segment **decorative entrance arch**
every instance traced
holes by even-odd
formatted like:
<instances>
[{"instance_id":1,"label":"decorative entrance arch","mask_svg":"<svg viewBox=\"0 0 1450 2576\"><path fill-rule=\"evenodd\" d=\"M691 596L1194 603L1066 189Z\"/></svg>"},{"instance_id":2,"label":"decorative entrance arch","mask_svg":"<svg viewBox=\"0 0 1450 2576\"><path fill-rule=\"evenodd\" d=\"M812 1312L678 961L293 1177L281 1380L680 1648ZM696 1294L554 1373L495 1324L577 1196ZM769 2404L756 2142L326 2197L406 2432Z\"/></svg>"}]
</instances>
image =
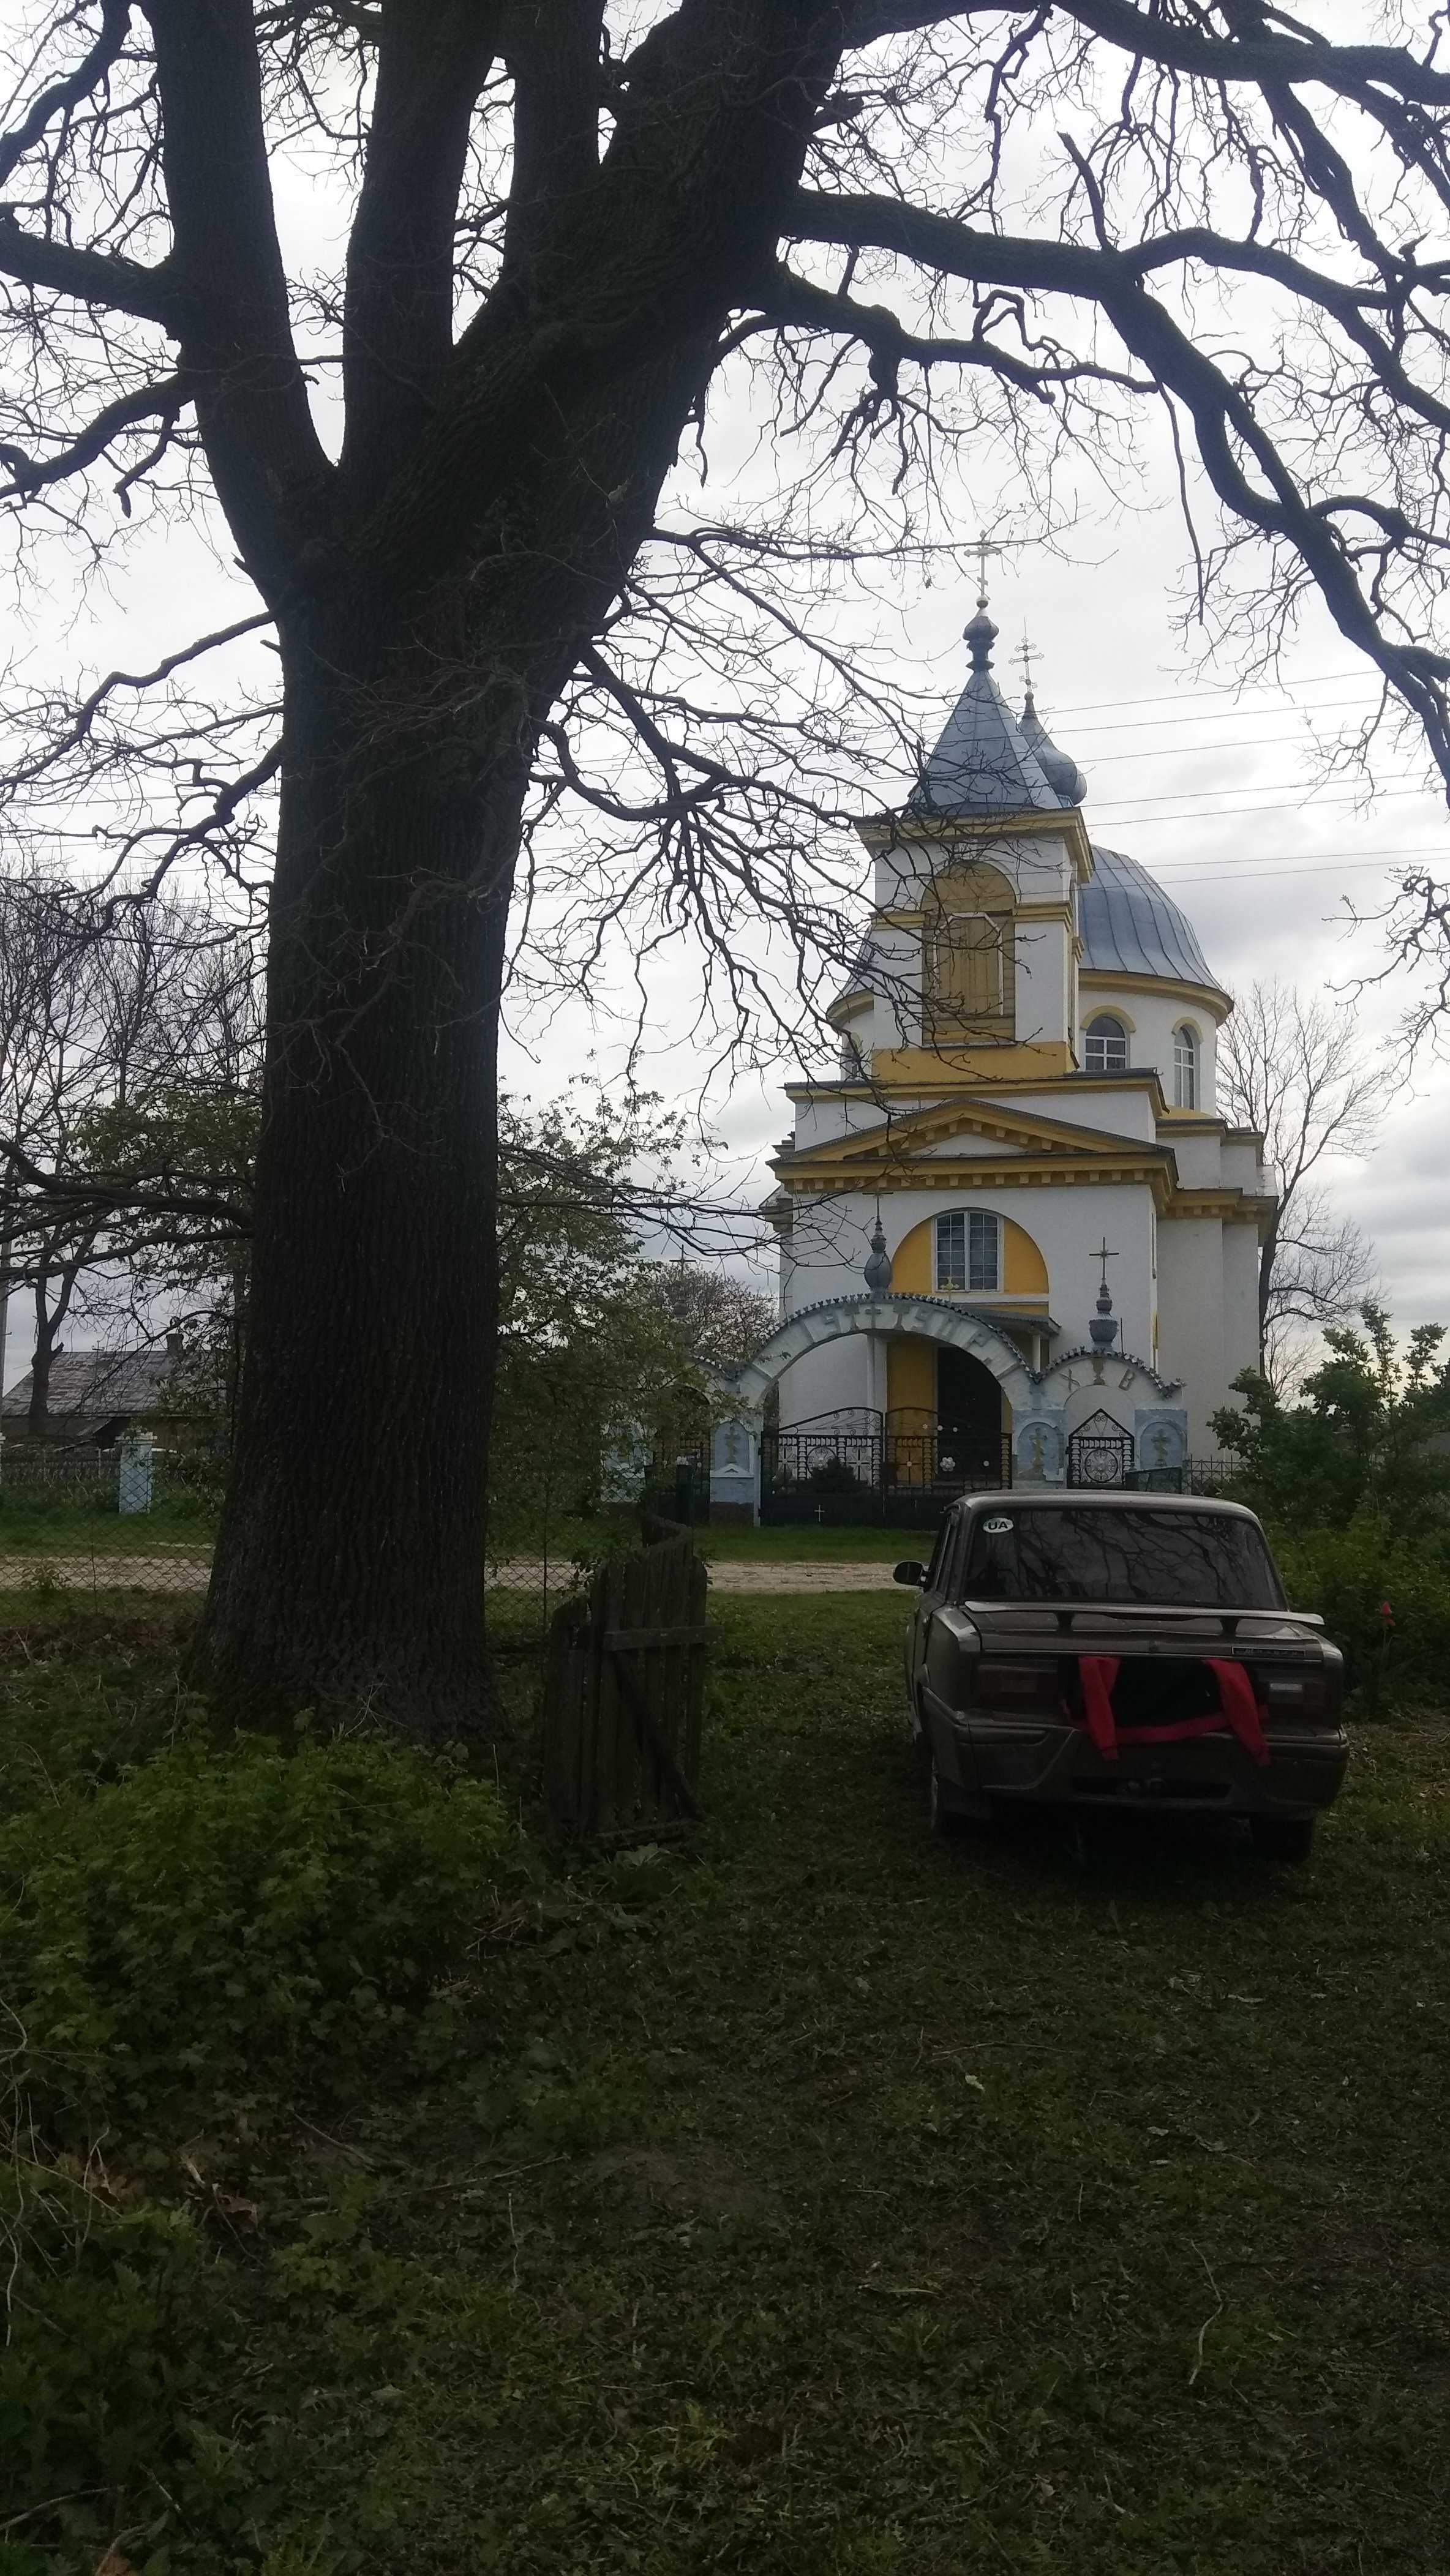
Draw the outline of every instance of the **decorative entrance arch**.
<instances>
[{"instance_id":1,"label":"decorative entrance arch","mask_svg":"<svg viewBox=\"0 0 1450 2576\"><path fill-rule=\"evenodd\" d=\"M1010 1336L989 1315L958 1300L889 1292L831 1298L800 1309L777 1328L749 1362L719 1380L734 1408L713 1432L711 1465L711 1513L752 1521L758 1516L760 1481L759 1440L763 1400L787 1369L810 1351L855 1333L922 1338L969 1353L992 1373L1012 1408L1013 1471L1021 1482L1060 1484L1065 1477L1068 1435L1111 1387L1113 1410L1145 1459L1168 1451L1179 1460L1187 1454L1187 1416L1172 1401L1181 1387L1127 1354L1078 1349L1059 1355L1041 1373L1031 1368Z\"/></svg>"},{"instance_id":2,"label":"decorative entrance arch","mask_svg":"<svg viewBox=\"0 0 1450 2576\"><path fill-rule=\"evenodd\" d=\"M790 1365L811 1350L850 1334L908 1335L969 1352L990 1369L1013 1405L1028 1400L1038 1381L1007 1332L961 1302L928 1296L889 1293L829 1299L798 1310L770 1336L757 1353L727 1381L748 1408L757 1406Z\"/></svg>"}]
</instances>

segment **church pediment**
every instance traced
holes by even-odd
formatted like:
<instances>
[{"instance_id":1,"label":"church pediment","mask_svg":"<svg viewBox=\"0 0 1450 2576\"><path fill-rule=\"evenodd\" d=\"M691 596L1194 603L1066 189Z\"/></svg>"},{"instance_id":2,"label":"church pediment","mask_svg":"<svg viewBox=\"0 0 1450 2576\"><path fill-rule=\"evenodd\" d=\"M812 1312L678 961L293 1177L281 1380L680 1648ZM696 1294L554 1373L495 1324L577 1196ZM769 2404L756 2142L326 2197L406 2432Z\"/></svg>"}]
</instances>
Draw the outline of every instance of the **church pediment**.
<instances>
[{"instance_id":1,"label":"church pediment","mask_svg":"<svg viewBox=\"0 0 1450 2576\"><path fill-rule=\"evenodd\" d=\"M1005 1159L1053 1160L1068 1152L1078 1162L1097 1158L1120 1163L1125 1152L1171 1162L1170 1155L1123 1135L978 1099L946 1101L820 1142L791 1154L779 1167L791 1174L847 1174L856 1166L877 1168L885 1161L903 1163L974 1158L999 1162Z\"/></svg>"}]
</instances>

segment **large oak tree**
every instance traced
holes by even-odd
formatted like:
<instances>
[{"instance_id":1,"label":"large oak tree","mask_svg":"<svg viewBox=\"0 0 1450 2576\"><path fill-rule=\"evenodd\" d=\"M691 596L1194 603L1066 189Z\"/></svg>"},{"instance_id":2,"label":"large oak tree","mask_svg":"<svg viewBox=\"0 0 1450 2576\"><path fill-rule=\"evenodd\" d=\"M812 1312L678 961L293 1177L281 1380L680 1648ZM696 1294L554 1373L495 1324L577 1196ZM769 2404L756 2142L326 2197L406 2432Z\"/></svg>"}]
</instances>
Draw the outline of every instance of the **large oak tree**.
<instances>
[{"instance_id":1,"label":"large oak tree","mask_svg":"<svg viewBox=\"0 0 1450 2576\"><path fill-rule=\"evenodd\" d=\"M99 546L105 514L187 478L208 483L276 651L275 709L198 682L187 705L204 792L146 863L211 845L233 862L276 789L267 1054L250 1331L236 1452L202 1643L212 1681L237 1703L367 1703L419 1733L467 1726L477 1705L494 1287L495 1051L511 897L533 794L640 827L687 900L711 849L743 902L764 887L720 737L620 617L649 618L652 549L684 561L689 598L745 579L753 532L661 528L660 495L723 370L765 371L781 436L830 420L834 474L909 493L996 403L1103 453L1133 406L1160 406L1224 516L1203 571L1259 547L1261 634L1270 642L1308 589L1417 719L1448 776L1447 660L1423 642L1445 542L1445 218L1450 206L1450 83L1428 6L1423 39L1333 34L1259 0L968 0L677 0L50 0L17 45L0 217L0 274L8 279L7 504ZM14 763L7 812L68 777L173 775L182 723L168 689L234 643L248 617L219 638L179 637L162 665L36 710L36 747ZM276 168L346 208L346 255L334 279L284 259ZM590 721L631 726L649 789L587 764ZM809 508L782 544L810 557ZM146 681L164 709L146 734Z\"/></svg>"}]
</instances>

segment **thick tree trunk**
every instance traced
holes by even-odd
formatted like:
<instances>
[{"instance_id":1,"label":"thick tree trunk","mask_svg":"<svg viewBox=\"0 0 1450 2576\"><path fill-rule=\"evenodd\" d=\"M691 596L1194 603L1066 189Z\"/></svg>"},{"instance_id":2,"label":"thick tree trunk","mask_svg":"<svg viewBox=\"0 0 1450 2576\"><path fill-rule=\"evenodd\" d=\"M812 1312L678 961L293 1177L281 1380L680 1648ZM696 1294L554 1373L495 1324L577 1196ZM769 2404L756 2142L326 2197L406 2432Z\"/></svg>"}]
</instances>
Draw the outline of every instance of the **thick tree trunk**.
<instances>
[{"instance_id":1,"label":"thick tree trunk","mask_svg":"<svg viewBox=\"0 0 1450 2576\"><path fill-rule=\"evenodd\" d=\"M340 637L289 654L286 757L269 971L269 1042L257 1184L257 1224L236 1448L198 1656L202 1674L232 1711L263 1719L313 1709L371 1715L424 1741L477 1731L483 1703L483 1584L495 1291L496 1038L507 910L529 747L513 725L440 738L390 683L391 717L366 669L339 677Z\"/></svg>"},{"instance_id":2,"label":"thick tree trunk","mask_svg":"<svg viewBox=\"0 0 1450 2576\"><path fill-rule=\"evenodd\" d=\"M470 325L396 467L376 410L353 420L326 529L276 583L286 696L279 852L269 965L269 1047L257 1189L255 1261L238 1441L200 1645L200 1670L234 1711L363 1710L424 1740L473 1732L482 1717L483 1584L494 1305L495 1052L508 903L528 774L539 725L628 575L740 289L769 263L843 35L809 0L745 0L721 22L689 10L636 60L638 121L606 184L594 161L592 91L580 167L555 168L551 34L532 73L545 129L536 135L521 107L506 283ZM231 455L223 412L208 433Z\"/></svg>"}]
</instances>

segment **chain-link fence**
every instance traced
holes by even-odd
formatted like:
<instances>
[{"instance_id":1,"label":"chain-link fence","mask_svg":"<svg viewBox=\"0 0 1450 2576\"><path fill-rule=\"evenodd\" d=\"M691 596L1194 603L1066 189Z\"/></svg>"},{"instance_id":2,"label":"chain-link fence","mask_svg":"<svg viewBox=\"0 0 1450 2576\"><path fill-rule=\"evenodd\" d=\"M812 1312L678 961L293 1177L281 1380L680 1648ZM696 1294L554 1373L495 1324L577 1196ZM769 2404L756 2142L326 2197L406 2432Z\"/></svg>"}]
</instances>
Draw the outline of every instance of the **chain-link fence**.
<instances>
[{"instance_id":1,"label":"chain-link fence","mask_svg":"<svg viewBox=\"0 0 1450 2576\"><path fill-rule=\"evenodd\" d=\"M155 1595L200 1601L207 1586L224 1461L202 1450L161 1450L149 1441L120 1440L109 1445L9 1440L0 1445L0 1598L12 1605L98 1602L117 1596Z\"/></svg>"}]
</instances>

